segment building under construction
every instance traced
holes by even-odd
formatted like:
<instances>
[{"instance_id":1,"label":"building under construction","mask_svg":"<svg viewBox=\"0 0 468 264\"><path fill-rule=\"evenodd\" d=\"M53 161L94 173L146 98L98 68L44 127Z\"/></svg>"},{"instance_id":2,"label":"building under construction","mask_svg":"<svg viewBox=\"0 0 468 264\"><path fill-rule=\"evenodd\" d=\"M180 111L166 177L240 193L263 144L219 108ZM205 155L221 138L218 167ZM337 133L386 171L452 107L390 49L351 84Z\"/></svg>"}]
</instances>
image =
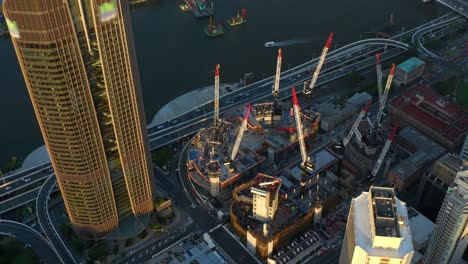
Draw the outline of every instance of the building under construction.
<instances>
[{"instance_id":1,"label":"building under construction","mask_svg":"<svg viewBox=\"0 0 468 264\"><path fill-rule=\"evenodd\" d=\"M390 120L386 120L386 122L382 122L383 112L395 72L395 65L392 66L384 90L382 82L382 72L379 59L380 57L377 53L377 76L379 95L379 106L378 111L375 117L371 117L368 113L370 101L366 104L346 136L343 140L344 156L345 160L358 168L360 180L367 179L373 181L379 172L384 168L383 174L386 175L390 165L390 160L387 161L384 167L382 167L383 162L389 149L397 130L398 122L396 121L392 125ZM390 129L393 125L393 130ZM391 131L390 133L385 131Z\"/></svg>"},{"instance_id":2,"label":"building under construction","mask_svg":"<svg viewBox=\"0 0 468 264\"><path fill-rule=\"evenodd\" d=\"M277 80L273 89L273 101L249 105L226 113L223 118L219 118L219 64L215 72L214 121L212 125L198 133L191 143L187 158L188 169L191 180L215 197L224 196L229 196L235 185L252 179L259 170L268 166L273 166L280 160L285 160L297 151L295 147L298 142L298 133L295 123L295 115L291 102L278 100L279 88L279 75L281 71L277 70ZM320 121L320 115L315 112L306 111L297 113L303 125L300 132L305 140L316 135ZM278 53L278 69L281 67L281 48Z\"/></svg>"}]
</instances>

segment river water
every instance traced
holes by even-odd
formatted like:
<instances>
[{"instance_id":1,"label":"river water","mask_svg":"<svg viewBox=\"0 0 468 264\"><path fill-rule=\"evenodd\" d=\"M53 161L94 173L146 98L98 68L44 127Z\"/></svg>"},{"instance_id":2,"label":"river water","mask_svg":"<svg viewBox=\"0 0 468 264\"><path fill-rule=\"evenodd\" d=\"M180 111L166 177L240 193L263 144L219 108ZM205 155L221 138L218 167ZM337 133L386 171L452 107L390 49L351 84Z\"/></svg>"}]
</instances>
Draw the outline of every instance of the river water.
<instances>
[{"instance_id":1,"label":"river water","mask_svg":"<svg viewBox=\"0 0 468 264\"><path fill-rule=\"evenodd\" d=\"M244 73L253 72L258 76L271 75L275 72L276 58L276 50L264 48L264 43L268 41L283 41L297 39L306 39L311 41L307 44L288 46L283 49L283 68L302 63L319 54L330 31L335 31L335 36L332 47L341 46L359 39L362 33L382 29L388 22L390 14L394 14L395 28L410 28L441 15L448 11L436 3L423 4L421 0L272 0L215 0L215 21L223 22L243 8L247 8L248 23L234 28L225 25L226 33L221 38L211 39L204 36L201 28L209 23L207 19L196 20L190 12L180 12L175 0L150 0L131 9L133 28L144 99L146 119L150 121L158 109L176 97L189 91L212 83L213 69L216 62L221 64L221 82L236 82ZM23 159L32 151L43 144L42 139L12 45L9 38L1 38L0 43L0 123L0 165L4 164L13 154Z\"/></svg>"}]
</instances>

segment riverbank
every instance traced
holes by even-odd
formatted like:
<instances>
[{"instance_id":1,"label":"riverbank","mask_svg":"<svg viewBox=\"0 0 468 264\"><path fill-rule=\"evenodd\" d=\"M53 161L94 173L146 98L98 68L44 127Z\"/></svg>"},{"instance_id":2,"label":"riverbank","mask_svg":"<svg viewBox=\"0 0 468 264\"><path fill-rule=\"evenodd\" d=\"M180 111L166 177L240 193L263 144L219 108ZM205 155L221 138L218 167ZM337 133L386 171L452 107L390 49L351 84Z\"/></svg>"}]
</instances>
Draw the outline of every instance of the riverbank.
<instances>
[{"instance_id":1,"label":"riverbank","mask_svg":"<svg viewBox=\"0 0 468 264\"><path fill-rule=\"evenodd\" d=\"M214 100L214 86L205 86L189 92L178 97L174 99L162 107L155 115L149 125L150 126L158 125L174 119L188 112L192 111L209 102ZM227 84L220 84L220 96L223 96L232 92L243 86L238 83L229 83Z\"/></svg>"}]
</instances>

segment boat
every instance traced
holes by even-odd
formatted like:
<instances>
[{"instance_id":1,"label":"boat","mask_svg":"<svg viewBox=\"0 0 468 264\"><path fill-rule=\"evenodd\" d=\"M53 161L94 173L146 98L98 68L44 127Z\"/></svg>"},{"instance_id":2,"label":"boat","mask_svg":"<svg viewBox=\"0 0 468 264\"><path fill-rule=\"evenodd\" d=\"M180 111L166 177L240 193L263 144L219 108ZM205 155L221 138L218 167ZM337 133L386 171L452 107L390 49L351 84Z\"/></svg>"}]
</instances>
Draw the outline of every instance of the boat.
<instances>
[{"instance_id":1,"label":"boat","mask_svg":"<svg viewBox=\"0 0 468 264\"><path fill-rule=\"evenodd\" d=\"M227 20L227 23L231 26L236 26L242 24L247 23L247 20L246 11L244 7L242 10L242 15L238 12L236 17L232 17L232 18Z\"/></svg>"},{"instance_id":2,"label":"boat","mask_svg":"<svg viewBox=\"0 0 468 264\"><path fill-rule=\"evenodd\" d=\"M184 11L189 11L191 10L191 6L185 3L183 4L179 4L179 8L180 10L186 12Z\"/></svg>"},{"instance_id":3,"label":"boat","mask_svg":"<svg viewBox=\"0 0 468 264\"><path fill-rule=\"evenodd\" d=\"M213 19L211 15L210 17L210 24L204 29L204 33L209 37L215 37L220 36L224 34L224 27L221 25L223 24L216 24L218 25L213 24Z\"/></svg>"},{"instance_id":4,"label":"boat","mask_svg":"<svg viewBox=\"0 0 468 264\"><path fill-rule=\"evenodd\" d=\"M275 46L275 42L273 41L269 41L271 42L267 42L263 45L266 47L274 47Z\"/></svg>"}]
</instances>

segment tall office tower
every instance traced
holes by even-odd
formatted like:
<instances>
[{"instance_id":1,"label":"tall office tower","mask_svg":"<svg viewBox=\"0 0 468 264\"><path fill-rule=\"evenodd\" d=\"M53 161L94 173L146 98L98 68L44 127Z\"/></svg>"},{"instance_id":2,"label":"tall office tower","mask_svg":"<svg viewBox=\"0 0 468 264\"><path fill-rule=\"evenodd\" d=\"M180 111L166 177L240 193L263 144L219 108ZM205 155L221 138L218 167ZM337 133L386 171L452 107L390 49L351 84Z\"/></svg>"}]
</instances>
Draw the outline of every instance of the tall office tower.
<instances>
[{"instance_id":1,"label":"tall office tower","mask_svg":"<svg viewBox=\"0 0 468 264\"><path fill-rule=\"evenodd\" d=\"M414 253L409 220L406 205L396 197L393 188L375 187L371 186L369 192L363 192L359 197L352 199L346 230L339 262L340 264L385 263L391 264L395 263L402 264L410 264Z\"/></svg>"},{"instance_id":2,"label":"tall office tower","mask_svg":"<svg viewBox=\"0 0 468 264\"><path fill-rule=\"evenodd\" d=\"M141 93L127 0L5 0L3 6L4 13L25 81L70 219L79 234L101 235L118 227L119 217L130 214L139 215L151 212L153 208L150 179L152 172Z\"/></svg>"},{"instance_id":3,"label":"tall office tower","mask_svg":"<svg viewBox=\"0 0 468 264\"><path fill-rule=\"evenodd\" d=\"M457 173L454 183L449 187L437 218L436 228L433 234L424 258L424 263L431 264L456 264L460 263L461 259L468 244L468 171L462 171Z\"/></svg>"},{"instance_id":4,"label":"tall office tower","mask_svg":"<svg viewBox=\"0 0 468 264\"><path fill-rule=\"evenodd\" d=\"M460 158L465 166L468 166L468 135L466 135L465 140L460 153Z\"/></svg>"}]
</instances>

